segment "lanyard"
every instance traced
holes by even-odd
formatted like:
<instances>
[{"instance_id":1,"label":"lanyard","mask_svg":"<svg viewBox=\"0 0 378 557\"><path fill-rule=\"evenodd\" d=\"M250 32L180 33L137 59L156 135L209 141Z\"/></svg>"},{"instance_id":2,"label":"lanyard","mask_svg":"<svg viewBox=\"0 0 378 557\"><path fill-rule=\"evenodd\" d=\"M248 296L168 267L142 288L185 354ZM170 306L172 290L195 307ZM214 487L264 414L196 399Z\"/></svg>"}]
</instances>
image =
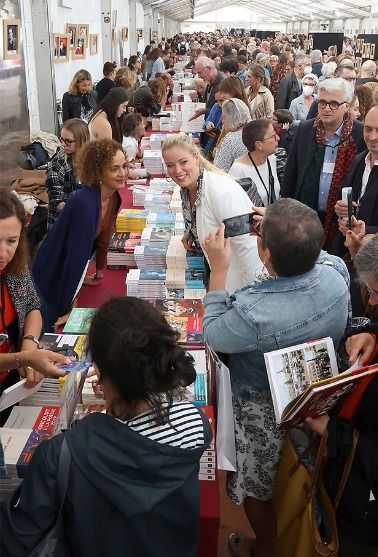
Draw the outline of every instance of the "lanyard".
<instances>
[{"instance_id":1,"label":"lanyard","mask_svg":"<svg viewBox=\"0 0 378 557\"><path fill-rule=\"evenodd\" d=\"M2 327L2 332L6 334L5 315L5 289L4 278L2 275L0 279L1 283L1 308L0 308Z\"/></svg>"},{"instance_id":2,"label":"lanyard","mask_svg":"<svg viewBox=\"0 0 378 557\"><path fill-rule=\"evenodd\" d=\"M276 199L274 188L274 180L269 159L267 159L268 170L269 176L268 180L269 180L268 188L267 188L257 167L252 157L248 151L248 156L254 167L263 186L266 192L267 196L267 205L269 205L273 203Z\"/></svg>"}]
</instances>

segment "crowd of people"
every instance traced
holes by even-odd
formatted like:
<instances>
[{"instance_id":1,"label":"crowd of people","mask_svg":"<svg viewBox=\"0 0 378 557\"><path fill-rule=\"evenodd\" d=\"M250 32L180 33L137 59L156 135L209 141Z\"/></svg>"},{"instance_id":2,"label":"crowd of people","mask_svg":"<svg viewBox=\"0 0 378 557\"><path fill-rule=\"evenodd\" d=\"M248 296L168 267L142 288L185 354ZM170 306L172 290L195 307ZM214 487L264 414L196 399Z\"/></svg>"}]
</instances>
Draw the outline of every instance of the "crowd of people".
<instances>
[{"instance_id":1,"label":"crowd of people","mask_svg":"<svg viewBox=\"0 0 378 557\"><path fill-rule=\"evenodd\" d=\"M337 349L345 346L351 363L371 361L377 342L378 267L378 85L376 61L367 59L356 72L355 39L344 39L343 52L337 56L307 47L306 36L281 33L265 38L219 32L184 34L146 46L143 55L132 55L124 68L106 61L102 79L94 86L87 70L78 70L63 98L62 150L49 162L46 184L49 196L48 231L32 265L34 288L23 247L24 221L16 201L0 196L0 270L8 306L2 311L3 331L18 321L15 362L3 355L5 370L14 364L34 384L42 374L59 373L55 365L62 360L48 352L35 358L36 336L63 323L83 282L94 287L102 283L106 251L120 204L120 191L140 154L139 146L149 118L171 104L176 62L191 80L190 97L205 104L192 118L205 117L198 143L185 133L172 135L163 143L162 154L169 177L180 187L185 230L182 242L187 250L205 255L209 277L204 320L205 343L227 361L231 378L238 469L227 477L229 498L243 507L256 536L255 557L279 557L272 497L285 431L277 427L263 353L329 336ZM75 555L103 555L112 547L112 556L121 555L126 544L145 555L155 555L153 546L162 542L165 556L195 556L198 508L195 468L211 437L206 420L180 400L181 389L193 380L193 368L175 344L176 337L151 306L129 298L107 303L93 318L88 344L108 403L108 416L93 417L65 435L74 457L71 474L75 478L68 496L68 540ZM336 413L306 422L317 434L329 429L329 460L324 475L331 498L340 479L354 426L361 431L350 483L337 513L340 541L339 557L378 556L378 442L376 408L377 379L373 379L362 394L353 419L347 423ZM41 447L32 463L30 477L2 507L3 555L27 555L38 540L38 533L57 519L56 469L62 440L61 436ZM119 539L97 546L93 540L101 523L95 509L98 496L104 501L108 521L127 525ZM254 211L252 233L225 239L223 220ZM154 436L137 443L143 419L153 428L169 430L162 448ZM136 473L134 460L159 485L153 502L144 499L150 481ZM175 411L191 415L191 442L185 432L177 433ZM229 546L234 555L242 554L243 535L232 533ZM91 507L90 527L84 537L80 534L87 508ZM140 516L155 525L146 540ZM96 274L85 276L90 257L96 257ZM27 296L21 301L13 286L18 280ZM113 465L126 470L125 483L118 473L109 475ZM370 322L355 327L358 318L369 315ZM37 500L40 495L46 508L40 517ZM171 463L168 470L156 472L163 460ZM155 463L146 471L145 451ZM345 188L350 188L352 204L348 203ZM92 435L103 449L91 445ZM85 490L84 501L74 503ZM97 484L88 485L92 473ZM136 507L121 497L135 500ZM47 478L40 472L48 466ZM101 484L109 480L109 491ZM176 509L182 520L174 520Z\"/></svg>"}]
</instances>

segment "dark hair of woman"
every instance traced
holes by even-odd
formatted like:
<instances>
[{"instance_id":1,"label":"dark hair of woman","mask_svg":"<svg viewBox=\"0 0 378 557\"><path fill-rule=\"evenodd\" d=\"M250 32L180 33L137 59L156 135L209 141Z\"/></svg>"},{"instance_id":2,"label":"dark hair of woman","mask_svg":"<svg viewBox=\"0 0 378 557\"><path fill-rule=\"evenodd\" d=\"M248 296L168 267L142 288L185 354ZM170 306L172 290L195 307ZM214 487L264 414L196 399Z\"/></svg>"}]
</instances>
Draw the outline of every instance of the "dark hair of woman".
<instances>
[{"instance_id":1,"label":"dark hair of woman","mask_svg":"<svg viewBox=\"0 0 378 557\"><path fill-rule=\"evenodd\" d=\"M77 156L76 163L77 175L84 184L90 187L99 187L103 173L106 167L110 165L114 157L118 151L123 151L123 149L119 142L112 139L104 139L87 142L79 152Z\"/></svg>"},{"instance_id":2,"label":"dark hair of woman","mask_svg":"<svg viewBox=\"0 0 378 557\"><path fill-rule=\"evenodd\" d=\"M366 115L374 104L374 101L372 91L368 88L363 85L356 88L355 91L355 95L359 101L359 108L360 116L358 119L363 122L365 119Z\"/></svg>"},{"instance_id":3,"label":"dark hair of woman","mask_svg":"<svg viewBox=\"0 0 378 557\"><path fill-rule=\"evenodd\" d=\"M151 90L151 91L155 98L156 102L160 105L161 105L163 100L166 95L166 85L165 80L160 77L156 77L158 78L153 79L148 82L148 85Z\"/></svg>"},{"instance_id":4,"label":"dark hair of woman","mask_svg":"<svg viewBox=\"0 0 378 557\"><path fill-rule=\"evenodd\" d=\"M255 149L255 145L256 141L263 141L266 132L270 125L272 125L272 121L269 119L258 119L250 122L244 126L242 133L242 141L245 146L248 150L248 152L253 152Z\"/></svg>"},{"instance_id":5,"label":"dark hair of woman","mask_svg":"<svg viewBox=\"0 0 378 557\"><path fill-rule=\"evenodd\" d=\"M122 127L123 135L127 137L133 134L139 125L142 121L142 115L138 113L136 113L126 114L123 120Z\"/></svg>"},{"instance_id":6,"label":"dark hair of woman","mask_svg":"<svg viewBox=\"0 0 378 557\"><path fill-rule=\"evenodd\" d=\"M147 60L151 60L155 61L160 57L161 57L162 52L160 48L153 48L147 55Z\"/></svg>"},{"instance_id":7,"label":"dark hair of woman","mask_svg":"<svg viewBox=\"0 0 378 557\"><path fill-rule=\"evenodd\" d=\"M136 64L140 58L136 55L131 55L128 62L128 66L130 70L135 71L134 68L134 64Z\"/></svg>"},{"instance_id":8,"label":"dark hair of woman","mask_svg":"<svg viewBox=\"0 0 378 557\"><path fill-rule=\"evenodd\" d=\"M148 46L147 44L143 53L143 56L147 56L151 49L152 48L151 45L148 44Z\"/></svg>"},{"instance_id":9,"label":"dark hair of woman","mask_svg":"<svg viewBox=\"0 0 378 557\"><path fill-rule=\"evenodd\" d=\"M19 220L21 227L19 242L13 258L6 267L6 273L15 276L23 274L27 268L29 260L28 248L25 229L26 229L26 218L24 206L22 204L15 194L11 193L7 188L0 188L0 220L14 216Z\"/></svg>"},{"instance_id":10,"label":"dark hair of woman","mask_svg":"<svg viewBox=\"0 0 378 557\"><path fill-rule=\"evenodd\" d=\"M124 420L129 420L135 416L138 403L142 401L147 402L155 414L155 421L159 424L166 423L174 398L182 396L183 390L195 380L196 374L191 358L177 343L179 334L171 328L163 316L148 302L132 297L121 297L112 299L101 307L93 317L88 337L88 347L94 362L99 370L99 381L109 380L119 396L111 405L110 410L115 417Z\"/></svg>"},{"instance_id":11,"label":"dark hair of woman","mask_svg":"<svg viewBox=\"0 0 378 557\"><path fill-rule=\"evenodd\" d=\"M103 111L106 115L112 129L112 138L122 144L122 136L121 125L122 117L117 117L117 113L120 105L123 103L128 101L128 95L126 91L123 87L113 87L110 91L98 105L91 118L90 122L98 112Z\"/></svg>"},{"instance_id":12,"label":"dark hair of woman","mask_svg":"<svg viewBox=\"0 0 378 557\"><path fill-rule=\"evenodd\" d=\"M220 82L216 92L221 92L226 93L231 95L231 98L237 98L241 100L249 107L250 107L245 90L243 84L239 78L235 75L231 75Z\"/></svg>"}]
</instances>

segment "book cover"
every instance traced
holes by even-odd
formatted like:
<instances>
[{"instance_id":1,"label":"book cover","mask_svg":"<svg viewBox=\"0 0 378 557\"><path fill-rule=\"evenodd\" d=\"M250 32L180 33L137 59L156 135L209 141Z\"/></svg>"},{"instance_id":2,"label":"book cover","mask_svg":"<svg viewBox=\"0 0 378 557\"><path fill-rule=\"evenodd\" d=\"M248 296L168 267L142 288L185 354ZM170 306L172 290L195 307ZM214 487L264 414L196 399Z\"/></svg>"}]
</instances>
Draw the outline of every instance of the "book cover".
<instances>
[{"instance_id":1,"label":"book cover","mask_svg":"<svg viewBox=\"0 0 378 557\"><path fill-rule=\"evenodd\" d=\"M271 392L276 415L277 423L281 422L281 417L285 409L293 399L300 395L310 384L322 379L328 378L338 374L335 352L332 339L328 337L326 338L266 353L264 356Z\"/></svg>"},{"instance_id":2,"label":"book cover","mask_svg":"<svg viewBox=\"0 0 378 557\"><path fill-rule=\"evenodd\" d=\"M87 351L86 348L86 335L80 335L48 333L44 333L40 340L41 346L54 352L58 352L68 356L72 356L79 360L85 360Z\"/></svg>"},{"instance_id":3,"label":"book cover","mask_svg":"<svg viewBox=\"0 0 378 557\"><path fill-rule=\"evenodd\" d=\"M71 334L88 334L92 317L96 311L96 308L73 308L65 325L62 333Z\"/></svg>"},{"instance_id":4,"label":"book cover","mask_svg":"<svg viewBox=\"0 0 378 557\"><path fill-rule=\"evenodd\" d=\"M17 473L19 478L24 478L27 472L27 469L36 449L42 441L46 440L51 438L51 431L41 430L33 430L28 438L24 447L20 455L16 465Z\"/></svg>"},{"instance_id":5,"label":"book cover","mask_svg":"<svg viewBox=\"0 0 378 557\"><path fill-rule=\"evenodd\" d=\"M197 299L183 299L179 301L176 299L159 299L154 301L155 302L155 306L163 315L167 315L181 317L195 317L202 318L204 314L204 307L201 301Z\"/></svg>"},{"instance_id":6,"label":"book cover","mask_svg":"<svg viewBox=\"0 0 378 557\"><path fill-rule=\"evenodd\" d=\"M306 417L316 417L330 411L339 401L343 397L351 392L368 376L378 371L378 366L374 366L358 368L353 367L340 375L338 372L334 347L331 337L322 339L276 351L269 352L264 355L277 423L281 425L297 425L303 422Z\"/></svg>"},{"instance_id":7,"label":"book cover","mask_svg":"<svg viewBox=\"0 0 378 557\"><path fill-rule=\"evenodd\" d=\"M15 406L8 418L4 426L5 428L28 429L33 429L52 431L56 422L60 410L60 406L45 406L41 407Z\"/></svg>"}]
</instances>

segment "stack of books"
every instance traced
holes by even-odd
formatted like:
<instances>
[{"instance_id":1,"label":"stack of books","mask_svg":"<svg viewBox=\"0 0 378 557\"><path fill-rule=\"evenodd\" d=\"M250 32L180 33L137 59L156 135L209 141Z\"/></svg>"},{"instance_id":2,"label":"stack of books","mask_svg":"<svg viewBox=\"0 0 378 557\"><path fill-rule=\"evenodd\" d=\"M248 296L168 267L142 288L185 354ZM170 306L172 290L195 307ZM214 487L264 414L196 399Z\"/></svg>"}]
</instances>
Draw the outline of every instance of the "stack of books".
<instances>
[{"instance_id":1,"label":"stack of books","mask_svg":"<svg viewBox=\"0 0 378 557\"><path fill-rule=\"evenodd\" d=\"M166 258L166 263L167 269L186 269L186 259L187 251L184 247L182 243L182 236L172 236L169 242Z\"/></svg>"},{"instance_id":2,"label":"stack of books","mask_svg":"<svg viewBox=\"0 0 378 557\"><path fill-rule=\"evenodd\" d=\"M150 192L145 194L144 207L145 209L155 213L160 213L164 212L165 213L170 211L170 207L172 196L173 195L169 192L164 193L160 192Z\"/></svg>"},{"instance_id":3,"label":"stack of books","mask_svg":"<svg viewBox=\"0 0 378 557\"><path fill-rule=\"evenodd\" d=\"M167 248L166 244L159 244L153 245L144 245L136 246L134 250L134 254L135 262L139 270L140 269L155 269L164 268L166 259Z\"/></svg>"},{"instance_id":4,"label":"stack of books","mask_svg":"<svg viewBox=\"0 0 378 557\"><path fill-rule=\"evenodd\" d=\"M167 134L157 133L152 133L150 136L150 149L153 150L161 150L162 146L162 145L167 138Z\"/></svg>"},{"instance_id":5,"label":"stack of books","mask_svg":"<svg viewBox=\"0 0 378 557\"><path fill-rule=\"evenodd\" d=\"M137 207L144 206L145 198L146 194L150 191L150 187L146 185L134 185L129 188L132 192L132 199L133 207Z\"/></svg>"},{"instance_id":6,"label":"stack of books","mask_svg":"<svg viewBox=\"0 0 378 557\"><path fill-rule=\"evenodd\" d=\"M167 228L171 230L176 235L182 235L185 230L185 226L183 217L182 213L176 213L165 212L161 213L149 213L147 220L147 227L158 228Z\"/></svg>"},{"instance_id":7,"label":"stack of books","mask_svg":"<svg viewBox=\"0 0 378 557\"><path fill-rule=\"evenodd\" d=\"M215 439L216 437L215 426L214 409L212 405L208 405L206 406L202 406L201 409L205 414L209 420L213 435L213 440L208 448L203 454L200 460L199 481L215 481L216 477L216 458Z\"/></svg>"},{"instance_id":8,"label":"stack of books","mask_svg":"<svg viewBox=\"0 0 378 557\"><path fill-rule=\"evenodd\" d=\"M111 238L108 249L107 258L107 268L112 269L119 269L131 267L135 267L134 248L140 244L142 234L139 232L134 232L120 233L114 232Z\"/></svg>"},{"instance_id":9,"label":"stack of books","mask_svg":"<svg viewBox=\"0 0 378 557\"><path fill-rule=\"evenodd\" d=\"M180 335L177 343L193 346L203 345L204 341L203 334L203 321L204 307L201 300L197 299L159 299L155 300L149 300L154 307L163 314L173 329L175 329ZM196 355L197 369L206 370L206 361L203 359L199 361L200 356Z\"/></svg>"},{"instance_id":10,"label":"stack of books","mask_svg":"<svg viewBox=\"0 0 378 557\"><path fill-rule=\"evenodd\" d=\"M12 478L24 478L27 472L28 466L37 447L43 441L52 437L52 430L36 429L21 429L4 427L0 429L0 436L4 452L4 457L8 472Z\"/></svg>"},{"instance_id":11,"label":"stack of books","mask_svg":"<svg viewBox=\"0 0 378 557\"><path fill-rule=\"evenodd\" d=\"M148 211L135 209L122 209L118 214L116 221L116 232L141 232L146 225L146 220L148 215Z\"/></svg>"},{"instance_id":12,"label":"stack of books","mask_svg":"<svg viewBox=\"0 0 378 557\"><path fill-rule=\"evenodd\" d=\"M172 212L177 213L181 213L182 211L182 204L181 199L180 190L179 186L177 186L174 191L172 195L169 210Z\"/></svg>"},{"instance_id":13,"label":"stack of books","mask_svg":"<svg viewBox=\"0 0 378 557\"><path fill-rule=\"evenodd\" d=\"M126 278L127 296L134 296L140 298L165 298L165 287L166 271L164 267L159 269L131 269L128 273Z\"/></svg>"},{"instance_id":14,"label":"stack of books","mask_svg":"<svg viewBox=\"0 0 378 557\"><path fill-rule=\"evenodd\" d=\"M154 228L148 227L143 230L141 237L141 245L163 245L167 246L171 238L172 234L171 230L164 228Z\"/></svg>"},{"instance_id":15,"label":"stack of books","mask_svg":"<svg viewBox=\"0 0 378 557\"><path fill-rule=\"evenodd\" d=\"M154 150L150 149L145 151L143 158L144 162L144 166L146 170L149 174L156 175L160 175L164 174L164 166L162 158L162 154L161 150Z\"/></svg>"},{"instance_id":16,"label":"stack of books","mask_svg":"<svg viewBox=\"0 0 378 557\"><path fill-rule=\"evenodd\" d=\"M167 288L180 289L190 288L197 289L205 289L206 273L203 269L187 269L177 268L175 269L167 269L166 276L166 284Z\"/></svg>"},{"instance_id":17,"label":"stack of books","mask_svg":"<svg viewBox=\"0 0 378 557\"><path fill-rule=\"evenodd\" d=\"M177 187L175 183L170 179L164 178L151 178L150 183L150 191L153 192L160 192L164 193L169 192L173 193L173 192Z\"/></svg>"}]
</instances>

